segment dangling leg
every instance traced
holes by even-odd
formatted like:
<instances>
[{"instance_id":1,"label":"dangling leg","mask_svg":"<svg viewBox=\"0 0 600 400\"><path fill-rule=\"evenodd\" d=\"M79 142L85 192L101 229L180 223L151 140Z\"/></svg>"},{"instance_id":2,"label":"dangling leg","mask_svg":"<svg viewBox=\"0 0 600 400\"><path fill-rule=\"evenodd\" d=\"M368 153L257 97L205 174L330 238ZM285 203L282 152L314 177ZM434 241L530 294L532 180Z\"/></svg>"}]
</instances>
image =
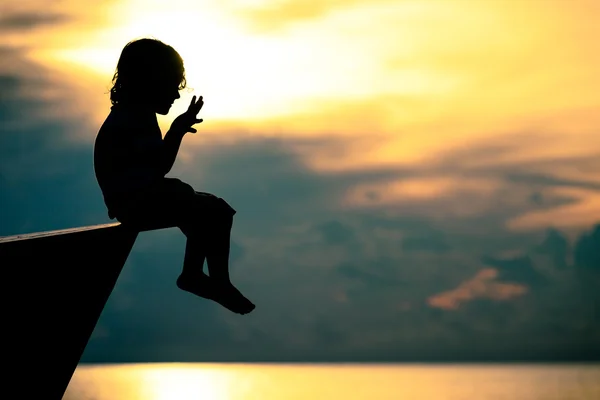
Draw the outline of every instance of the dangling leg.
<instances>
[{"instance_id":1,"label":"dangling leg","mask_svg":"<svg viewBox=\"0 0 600 400\"><path fill-rule=\"evenodd\" d=\"M206 256L205 240L202 239L201 235L187 227L182 227L180 228L187 238L184 259L182 274L183 275L193 276L204 275L204 264Z\"/></svg>"},{"instance_id":2,"label":"dangling leg","mask_svg":"<svg viewBox=\"0 0 600 400\"><path fill-rule=\"evenodd\" d=\"M246 314L252 311L256 306L241 293L230 281L229 270L230 237L233 221L233 215L228 213L224 214L218 214L217 221L210 224L212 231L207 233L207 261L209 274L214 290L214 300L235 313Z\"/></svg>"},{"instance_id":3,"label":"dangling leg","mask_svg":"<svg viewBox=\"0 0 600 400\"><path fill-rule=\"evenodd\" d=\"M200 235L190 229L182 226L181 229L187 238L182 272L178 278L176 283L179 288L204 298L213 299L213 291L210 282L209 277L204 273L203 269L204 261L206 256L205 247L205 242Z\"/></svg>"},{"instance_id":4,"label":"dangling leg","mask_svg":"<svg viewBox=\"0 0 600 400\"><path fill-rule=\"evenodd\" d=\"M227 215L211 224L212 231L207 232L207 252L206 256L207 260L208 270L210 277L220 284L230 284L229 267L230 246L231 234L231 230L233 223L233 216Z\"/></svg>"},{"instance_id":5,"label":"dangling leg","mask_svg":"<svg viewBox=\"0 0 600 400\"><path fill-rule=\"evenodd\" d=\"M181 289L202 297L213 300L233 312L246 315L256 307L238 291L230 282L229 269L230 235L235 211L224 210L221 200L214 196L207 196L199 194L194 208L188 216L190 223L180 227L187 237L186 252L182 274L178 279L177 284ZM210 276L205 275L202 270L205 255Z\"/></svg>"},{"instance_id":6,"label":"dangling leg","mask_svg":"<svg viewBox=\"0 0 600 400\"><path fill-rule=\"evenodd\" d=\"M256 307L246 298L230 283L228 267L229 244L224 242L225 238L229 241L229 233L221 232L212 232L206 236L212 238L205 243L195 237L189 237L186 246L186 256L182 273L177 280L177 286L183 290L204 298L212 300L235 313L246 314L252 311ZM202 265L198 263L199 253L197 245L207 245L208 249L207 259L210 277L204 274L202 270ZM205 261L203 255L201 261Z\"/></svg>"}]
</instances>

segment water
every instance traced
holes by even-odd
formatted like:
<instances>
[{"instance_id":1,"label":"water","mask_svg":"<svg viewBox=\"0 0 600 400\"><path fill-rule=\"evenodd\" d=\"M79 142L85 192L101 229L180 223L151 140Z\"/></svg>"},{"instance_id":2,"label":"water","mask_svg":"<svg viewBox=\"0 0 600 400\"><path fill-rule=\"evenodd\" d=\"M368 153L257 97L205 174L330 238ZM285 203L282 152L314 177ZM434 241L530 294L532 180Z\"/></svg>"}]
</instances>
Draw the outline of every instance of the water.
<instances>
[{"instance_id":1,"label":"water","mask_svg":"<svg viewBox=\"0 0 600 400\"><path fill-rule=\"evenodd\" d=\"M433 400L596 400L600 399L600 365L497 365L471 364L467 365L357 364L351 365L241 364L129 364L125 365L79 366L75 373L63 400L236 400L305 400L333 399L408 400L414 399Z\"/></svg>"}]
</instances>

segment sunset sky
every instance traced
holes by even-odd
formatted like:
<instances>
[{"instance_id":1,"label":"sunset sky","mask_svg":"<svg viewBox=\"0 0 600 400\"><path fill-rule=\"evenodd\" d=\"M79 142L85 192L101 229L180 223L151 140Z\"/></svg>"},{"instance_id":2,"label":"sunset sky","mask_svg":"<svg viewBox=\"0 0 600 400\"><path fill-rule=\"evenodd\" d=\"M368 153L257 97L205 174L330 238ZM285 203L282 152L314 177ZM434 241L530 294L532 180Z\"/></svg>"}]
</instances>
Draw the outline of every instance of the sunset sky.
<instances>
[{"instance_id":1,"label":"sunset sky","mask_svg":"<svg viewBox=\"0 0 600 400\"><path fill-rule=\"evenodd\" d=\"M205 97L198 134L187 136L171 175L224 198L238 210L233 233L233 279L257 305L255 313L243 318L181 293L174 284L182 262L185 239L176 229L141 234L85 353L83 361L324 360L419 360L531 358L539 359L600 358L600 233L600 148L600 2L593 0L193 0L60 0L4 0L0 6L0 236L109 222L93 173L92 156L94 137L110 109L108 90L121 49L132 39L152 36L173 46L184 59L188 84L168 116L158 116L164 133L194 95Z\"/></svg>"}]
</instances>

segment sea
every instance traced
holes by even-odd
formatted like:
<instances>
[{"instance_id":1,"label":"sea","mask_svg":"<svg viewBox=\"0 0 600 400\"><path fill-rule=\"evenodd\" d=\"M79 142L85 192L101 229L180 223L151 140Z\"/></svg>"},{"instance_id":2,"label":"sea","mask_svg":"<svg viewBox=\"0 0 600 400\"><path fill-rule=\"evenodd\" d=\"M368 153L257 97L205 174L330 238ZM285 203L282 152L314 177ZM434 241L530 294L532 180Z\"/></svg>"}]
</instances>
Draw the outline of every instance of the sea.
<instances>
[{"instance_id":1,"label":"sea","mask_svg":"<svg viewBox=\"0 0 600 400\"><path fill-rule=\"evenodd\" d=\"M151 364L79 365L62 400L293 400L318 400L322 399L359 400L557 400L600 400L600 364L418 364L220 364L186 363Z\"/></svg>"}]
</instances>

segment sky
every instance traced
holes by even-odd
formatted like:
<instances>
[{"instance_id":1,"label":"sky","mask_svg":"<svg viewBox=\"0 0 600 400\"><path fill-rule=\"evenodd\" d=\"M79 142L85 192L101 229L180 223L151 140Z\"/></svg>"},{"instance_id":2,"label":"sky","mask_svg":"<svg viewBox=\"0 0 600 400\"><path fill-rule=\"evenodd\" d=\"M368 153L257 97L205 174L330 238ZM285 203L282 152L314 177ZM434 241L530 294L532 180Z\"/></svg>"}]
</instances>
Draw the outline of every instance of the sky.
<instances>
[{"instance_id":1,"label":"sky","mask_svg":"<svg viewBox=\"0 0 600 400\"><path fill-rule=\"evenodd\" d=\"M242 317L178 290L174 284L183 260L185 237L176 229L141 233L83 355L82 362L212 361L337 361L600 360L600 191L600 51L600 3L593 0L372 0L192 1L110 0L82 1L4 0L0 6L0 236L110 223L94 176L92 155L95 136L110 109L108 90L121 49L130 40L151 36L172 45L184 59L188 86L167 116L158 116L163 133L195 94L205 97L198 134L187 135L171 175L226 199L237 211L232 236L232 281L258 306L252 314Z\"/></svg>"}]
</instances>

